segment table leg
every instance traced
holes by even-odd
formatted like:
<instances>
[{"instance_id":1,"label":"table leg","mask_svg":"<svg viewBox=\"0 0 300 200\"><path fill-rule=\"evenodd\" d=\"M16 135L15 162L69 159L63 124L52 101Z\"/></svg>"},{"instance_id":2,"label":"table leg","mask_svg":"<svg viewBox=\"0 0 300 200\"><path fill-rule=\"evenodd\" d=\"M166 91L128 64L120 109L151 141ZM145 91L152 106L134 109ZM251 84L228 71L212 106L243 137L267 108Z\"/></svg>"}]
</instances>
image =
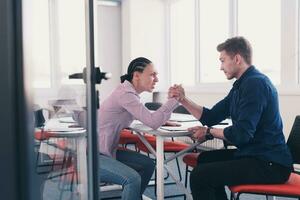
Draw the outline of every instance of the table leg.
<instances>
[{"instance_id":1,"label":"table leg","mask_svg":"<svg viewBox=\"0 0 300 200\"><path fill-rule=\"evenodd\" d=\"M87 199L87 166L86 147L86 139L85 137L81 137L80 139L79 137L76 143L77 143L77 170L79 177L79 183L78 187L79 193L79 198L80 200L84 200Z\"/></svg>"},{"instance_id":2,"label":"table leg","mask_svg":"<svg viewBox=\"0 0 300 200\"><path fill-rule=\"evenodd\" d=\"M163 200L164 198L164 155L164 146L163 148L164 144L163 141L164 141L163 137L157 135L156 138L156 158L157 176L156 178L157 182L157 200Z\"/></svg>"}]
</instances>

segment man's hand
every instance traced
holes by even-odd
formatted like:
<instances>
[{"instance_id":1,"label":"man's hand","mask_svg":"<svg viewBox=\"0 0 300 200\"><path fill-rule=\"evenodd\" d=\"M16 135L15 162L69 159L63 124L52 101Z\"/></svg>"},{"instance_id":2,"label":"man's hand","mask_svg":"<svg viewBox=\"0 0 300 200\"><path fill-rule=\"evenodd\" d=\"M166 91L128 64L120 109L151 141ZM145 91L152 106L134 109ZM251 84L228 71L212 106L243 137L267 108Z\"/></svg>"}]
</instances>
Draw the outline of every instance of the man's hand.
<instances>
[{"instance_id":1,"label":"man's hand","mask_svg":"<svg viewBox=\"0 0 300 200\"><path fill-rule=\"evenodd\" d=\"M206 140L205 137L207 129L207 127L199 126L194 126L196 127L192 127L188 129L188 131L193 133L193 136L192 134L191 139L198 141L204 141Z\"/></svg>"}]
</instances>

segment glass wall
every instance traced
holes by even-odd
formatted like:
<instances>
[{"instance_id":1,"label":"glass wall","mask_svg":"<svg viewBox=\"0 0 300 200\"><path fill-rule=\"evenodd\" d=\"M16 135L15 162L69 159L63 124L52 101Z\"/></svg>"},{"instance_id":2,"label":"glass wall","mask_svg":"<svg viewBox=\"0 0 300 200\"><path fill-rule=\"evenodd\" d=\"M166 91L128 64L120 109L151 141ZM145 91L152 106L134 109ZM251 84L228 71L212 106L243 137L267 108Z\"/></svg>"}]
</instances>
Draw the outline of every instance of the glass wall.
<instances>
[{"instance_id":1,"label":"glass wall","mask_svg":"<svg viewBox=\"0 0 300 200\"><path fill-rule=\"evenodd\" d=\"M23 0L23 28L24 70L29 81L26 83L30 88L35 128L32 134L34 142L35 154L34 172L37 174L42 184L39 189L41 199L88 199L88 180L89 182L87 159L87 139L86 114L89 103L86 102L86 86L82 79L70 79L69 75L76 73L82 73L88 59L86 55L87 48L86 41L87 25L85 16L86 10L86 0L77 1L63 0Z\"/></svg>"}]
</instances>

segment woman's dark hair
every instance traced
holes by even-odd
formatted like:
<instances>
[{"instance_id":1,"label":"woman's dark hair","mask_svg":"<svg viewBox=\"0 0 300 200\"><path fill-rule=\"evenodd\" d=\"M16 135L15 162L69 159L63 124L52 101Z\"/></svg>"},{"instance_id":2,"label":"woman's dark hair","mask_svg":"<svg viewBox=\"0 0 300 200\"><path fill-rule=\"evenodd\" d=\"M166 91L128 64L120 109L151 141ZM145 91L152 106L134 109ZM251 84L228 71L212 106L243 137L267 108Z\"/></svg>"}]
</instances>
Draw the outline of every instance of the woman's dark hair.
<instances>
[{"instance_id":1,"label":"woman's dark hair","mask_svg":"<svg viewBox=\"0 0 300 200\"><path fill-rule=\"evenodd\" d=\"M143 72L147 65L152 63L151 61L146 58L142 57L139 57L131 61L129 65L127 70L127 74L124 75L120 77L122 83L126 80L130 82L131 82L133 78L133 74L135 71L142 72Z\"/></svg>"}]
</instances>

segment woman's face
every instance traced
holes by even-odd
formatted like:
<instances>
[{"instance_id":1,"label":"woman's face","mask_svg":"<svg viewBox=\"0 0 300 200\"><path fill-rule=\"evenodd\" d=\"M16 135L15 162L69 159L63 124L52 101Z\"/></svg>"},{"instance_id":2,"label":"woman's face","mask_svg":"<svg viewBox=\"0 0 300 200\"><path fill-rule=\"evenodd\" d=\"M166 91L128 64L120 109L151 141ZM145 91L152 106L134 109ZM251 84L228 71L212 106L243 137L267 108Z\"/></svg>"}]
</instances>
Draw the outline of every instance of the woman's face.
<instances>
[{"instance_id":1,"label":"woman's face","mask_svg":"<svg viewBox=\"0 0 300 200\"><path fill-rule=\"evenodd\" d=\"M147 65L142 73L140 72L134 72L134 77L136 85L135 86L138 93L144 92L145 91L152 92L155 87L155 85L158 81L158 77L157 76L158 74L152 63Z\"/></svg>"}]
</instances>

